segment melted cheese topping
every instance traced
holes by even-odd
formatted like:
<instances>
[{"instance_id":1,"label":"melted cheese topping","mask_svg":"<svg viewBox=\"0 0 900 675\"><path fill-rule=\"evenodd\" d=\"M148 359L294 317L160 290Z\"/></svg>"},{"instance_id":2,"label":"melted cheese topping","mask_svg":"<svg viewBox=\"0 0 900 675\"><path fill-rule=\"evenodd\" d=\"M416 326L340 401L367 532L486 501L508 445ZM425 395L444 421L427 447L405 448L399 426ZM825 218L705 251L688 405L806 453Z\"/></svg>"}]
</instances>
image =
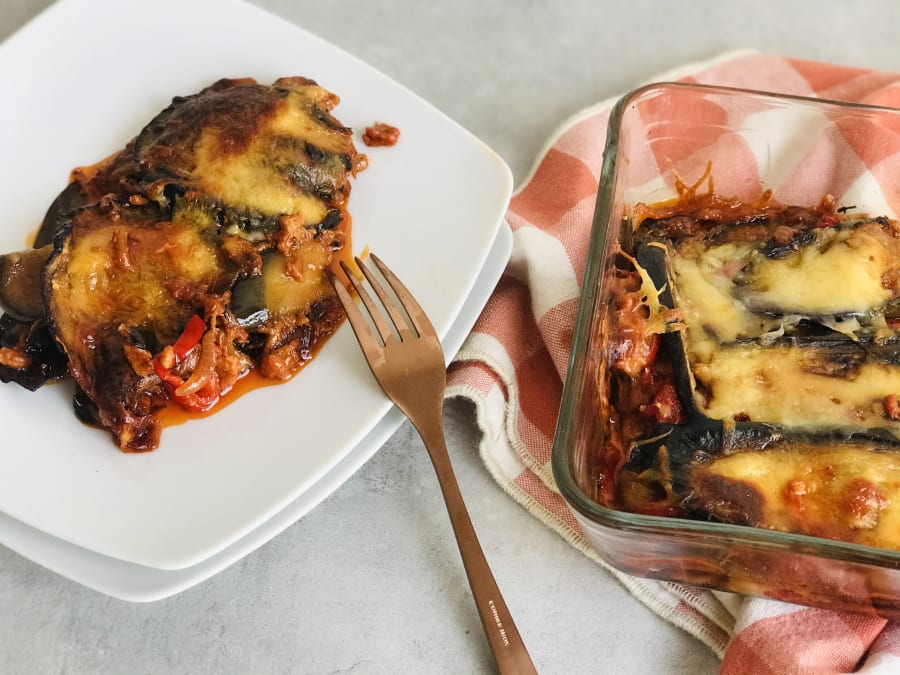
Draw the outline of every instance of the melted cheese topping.
<instances>
[{"instance_id":1,"label":"melted cheese topping","mask_svg":"<svg viewBox=\"0 0 900 675\"><path fill-rule=\"evenodd\" d=\"M690 412L674 423L686 432L666 447L667 428L652 425L633 414L623 432L630 449L616 484L618 504L630 510L705 518L830 538L900 550L900 445L874 439L900 437L900 365L893 345L898 333L889 319L900 296L900 236L897 223L884 219L848 222L826 198L818 210L789 207L769 209L747 204L724 203L689 190L654 216L641 245L666 246L674 307L681 315L687 364L680 353L664 352L672 367L671 383L684 403L692 396L703 421ZM666 372L663 366L646 379L635 378L632 388L616 394L623 414L642 413L658 393L653 378ZM870 441L835 441L848 430L869 432ZM733 423L733 419L774 425L779 433L761 437L762 427ZM714 447L715 439L705 434L707 424L728 439L728 448ZM612 446L609 459L620 459ZM723 429L708 420L723 420Z\"/></svg>"},{"instance_id":2,"label":"melted cheese topping","mask_svg":"<svg viewBox=\"0 0 900 675\"><path fill-rule=\"evenodd\" d=\"M219 150L221 142L217 132L204 130L196 146L197 167L192 178L202 180L204 187L225 203L240 204L249 211L272 217L301 214L307 223L318 223L325 217L328 208L321 200L310 194L297 190L286 178L283 172L278 170L267 151L267 138L255 138L248 152L225 155Z\"/></svg>"},{"instance_id":3,"label":"melted cheese topping","mask_svg":"<svg viewBox=\"0 0 900 675\"><path fill-rule=\"evenodd\" d=\"M313 303L333 294L329 281L323 271L331 261L331 252L314 240L303 244L299 253L308 272L299 280L288 273L285 258L281 255L273 255L267 260L264 271L265 304L273 314L283 316L306 312Z\"/></svg>"},{"instance_id":4,"label":"melted cheese topping","mask_svg":"<svg viewBox=\"0 0 900 675\"><path fill-rule=\"evenodd\" d=\"M171 293L172 284L180 282L202 285L212 285L222 272L217 247L205 237L202 231L177 222L166 222L152 228L125 228L114 225L81 232L80 236L70 238L67 252L68 263L64 274L52 276L53 298L66 298L65 311L70 317L58 326L60 330L73 324L71 320L80 316L82 321L91 325L114 325L120 322L130 325L151 325L164 334L183 325L184 306Z\"/></svg>"},{"instance_id":5,"label":"melted cheese topping","mask_svg":"<svg viewBox=\"0 0 900 675\"><path fill-rule=\"evenodd\" d=\"M736 287L736 292L748 306L764 311L776 311L782 314L829 315L850 313L865 314L877 309L892 296L892 292L882 282L883 275L894 266L890 256L890 240L877 223L868 223L852 229L827 228L815 231L815 242L801 248L795 253L777 258L768 258L756 250L750 257L748 266L736 279L745 285Z\"/></svg>"},{"instance_id":6,"label":"melted cheese topping","mask_svg":"<svg viewBox=\"0 0 900 675\"><path fill-rule=\"evenodd\" d=\"M325 216L329 207L322 200L292 182L288 168L297 154L296 146L304 143L320 152L348 155L353 152L352 136L315 118L315 106L307 97L297 92L292 92L279 103L274 116L258 129L246 151L235 153L223 152L222 130L212 126L204 129L194 149L196 165L192 173L192 179L201 183L224 202L243 205L247 210L267 216L302 215L307 223L319 223Z\"/></svg>"},{"instance_id":7,"label":"melted cheese topping","mask_svg":"<svg viewBox=\"0 0 900 675\"><path fill-rule=\"evenodd\" d=\"M722 343L732 342L740 338L753 338L778 329L783 324L780 319L754 314L734 293L733 277L736 271L741 268L753 249L749 244L726 244L705 250L695 257L676 255L672 261L672 271L675 279L673 291L677 306L681 309L692 351L699 360L706 361Z\"/></svg>"},{"instance_id":8,"label":"melted cheese topping","mask_svg":"<svg viewBox=\"0 0 900 675\"><path fill-rule=\"evenodd\" d=\"M809 371L809 356L801 348L785 346L761 347L750 346L719 349L708 362L693 365L695 377L710 393L703 406L705 413L716 419L729 419L746 414L752 421L774 423L803 428L811 428L847 425L888 428L900 436L900 424L885 417L883 402L886 396L900 393L900 369L868 361L862 364L852 377L831 377Z\"/></svg>"},{"instance_id":9,"label":"melted cheese topping","mask_svg":"<svg viewBox=\"0 0 900 675\"><path fill-rule=\"evenodd\" d=\"M734 495L752 495L747 502L756 526L850 541L889 548L900 548L900 484L900 455L881 451L863 445L846 443L812 450L781 449L777 451L745 452L713 460L710 464L696 470L701 481L711 476L728 481L738 488ZM739 502L745 497L734 497Z\"/></svg>"},{"instance_id":10,"label":"melted cheese topping","mask_svg":"<svg viewBox=\"0 0 900 675\"><path fill-rule=\"evenodd\" d=\"M814 230L815 240L783 257L767 258L759 251L760 242L732 243L704 248L690 246L670 254L676 304L681 309L686 328L687 346L694 376L706 393L697 403L706 414L719 420L747 416L752 420L808 428L843 425L889 428L900 434L900 425L884 417L884 397L900 394L900 369L867 361L850 377L830 376L810 367L810 359L816 360L815 348L776 346L771 341L805 316L853 337L862 325L855 319L838 322L833 313L836 308L874 315L894 293L883 282L884 275L893 267L891 253L899 244L876 223L868 222L855 227ZM735 344L738 339L761 339L754 344ZM779 310L774 315L760 311L761 307Z\"/></svg>"},{"instance_id":11,"label":"melted cheese topping","mask_svg":"<svg viewBox=\"0 0 900 675\"><path fill-rule=\"evenodd\" d=\"M279 107L278 113L273 120L270 127L270 132L274 135L282 135L294 138L301 138L322 150L340 154L345 154L351 151L351 142L349 137L313 119L310 115L309 104L298 93L292 93L285 104Z\"/></svg>"}]
</instances>

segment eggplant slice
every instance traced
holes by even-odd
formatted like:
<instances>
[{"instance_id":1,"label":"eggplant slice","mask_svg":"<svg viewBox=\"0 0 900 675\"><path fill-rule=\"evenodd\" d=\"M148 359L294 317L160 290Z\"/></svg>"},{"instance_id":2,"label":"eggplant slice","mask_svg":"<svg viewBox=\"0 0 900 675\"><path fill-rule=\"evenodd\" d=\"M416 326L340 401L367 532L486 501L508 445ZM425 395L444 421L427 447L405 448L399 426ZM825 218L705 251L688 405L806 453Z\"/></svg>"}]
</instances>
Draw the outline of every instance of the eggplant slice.
<instances>
[{"instance_id":1,"label":"eggplant slice","mask_svg":"<svg viewBox=\"0 0 900 675\"><path fill-rule=\"evenodd\" d=\"M900 501L893 498L900 486L900 335L888 318L897 299L898 236L895 223L882 219L865 219L806 231L777 248L769 241L659 238L640 241L632 264L651 280L665 309L678 312L685 328L659 336L683 417L675 423L657 423L627 442L627 451L617 474L616 500L629 511L670 514L800 533L900 550ZM800 282L809 268L820 281L819 288L801 290ZM829 268L836 277L849 276L856 284L824 279ZM786 280L795 290L784 294L775 282ZM850 265L864 269L855 276L845 274ZM665 231L661 223L653 223L656 232Z\"/></svg>"},{"instance_id":2,"label":"eggplant slice","mask_svg":"<svg viewBox=\"0 0 900 675\"><path fill-rule=\"evenodd\" d=\"M840 430L813 434L757 423L696 420L690 425L660 429L655 437L635 446L620 475L624 505L641 507L651 495L659 502L675 503L683 514L695 518L793 532L900 550L900 502L892 497L900 486L900 442L878 431Z\"/></svg>"},{"instance_id":3,"label":"eggplant slice","mask_svg":"<svg viewBox=\"0 0 900 675\"><path fill-rule=\"evenodd\" d=\"M340 99L307 78L292 77L264 86L250 79L219 81L195 95L176 98L120 152L95 165L73 171L73 180L49 208L36 242L44 248L19 257L32 265L17 286L0 331L6 352L0 352L0 376L24 384L36 384L27 328L42 327L56 339L45 349L63 358L78 387L78 408L92 408L99 423L111 431L124 452L156 449L160 434L159 411L173 400L192 410L208 410L242 377L255 367L265 376L286 380L296 373L344 317L324 272L345 247L350 226L345 209L352 179L366 164L365 156L356 152L351 131L330 114Z\"/></svg>"}]
</instances>

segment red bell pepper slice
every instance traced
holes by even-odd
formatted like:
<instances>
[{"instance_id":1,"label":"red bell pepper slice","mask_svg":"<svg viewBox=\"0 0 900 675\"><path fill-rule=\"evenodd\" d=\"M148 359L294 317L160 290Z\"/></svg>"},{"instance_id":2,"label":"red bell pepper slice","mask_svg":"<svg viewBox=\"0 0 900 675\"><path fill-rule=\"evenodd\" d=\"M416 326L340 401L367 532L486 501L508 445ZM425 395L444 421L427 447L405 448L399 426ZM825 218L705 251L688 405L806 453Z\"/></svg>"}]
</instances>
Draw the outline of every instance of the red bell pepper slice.
<instances>
[{"instance_id":1,"label":"red bell pepper slice","mask_svg":"<svg viewBox=\"0 0 900 675\"><path fill-rule=\"evenodd\" d=\"M206 330L206 323L200 316L195 314L189 321L182 333L173 345L173 349L176 357L176 363L182 361L187 355L200 341Z\"/></svg>"},{"instance_id":2,"label":"red bell pepper slice","mask_svg":"<svg viewBox=\"0 0 900 675\"><path fill-rule=\"evenodd\" d=\"M152 362L154 370L169 391L173 399L181 405L191 410L204 411L208 410L214 406L221 396L221 390L217 387L207 386L196 392L183 396L179 396L175 393L186 381L161 363L158 356ZM184 360L191 350L199 344L206 330L206 324L200 316L194 315L190 320L181 334L172 346L176 364Z\"/></svg>"}]
</instances>

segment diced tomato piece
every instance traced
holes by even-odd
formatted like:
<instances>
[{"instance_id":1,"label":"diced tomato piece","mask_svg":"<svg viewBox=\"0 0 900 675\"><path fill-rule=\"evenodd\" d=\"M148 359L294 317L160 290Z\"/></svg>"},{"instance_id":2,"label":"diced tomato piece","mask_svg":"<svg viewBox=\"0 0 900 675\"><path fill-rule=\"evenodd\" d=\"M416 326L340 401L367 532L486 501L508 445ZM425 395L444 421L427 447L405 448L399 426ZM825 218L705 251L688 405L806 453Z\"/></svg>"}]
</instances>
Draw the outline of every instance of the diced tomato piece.
<instances>
[{"instance_id":1,"label":"diced tomato piece","mask_svg":"<svg viewBox=\"0 0 900 675\"><path fill-rule=\"evenodd\" d=\"M651 403L643 408L642 413L657 422L677 424L683 421L683 411L674 384L667 382L659 386Z\"/></svg>"},{"instance_id":2,"label":"diced tomato piece","mask_svg":"<svg viewBox=\"0 0 900 675\"><path fill-rule=\"evenodd\" d=\"M886 415L893 420L900 420L900 398L895 394L891 394L886 396L883 403Z\"/></svg>"}]
</instances>

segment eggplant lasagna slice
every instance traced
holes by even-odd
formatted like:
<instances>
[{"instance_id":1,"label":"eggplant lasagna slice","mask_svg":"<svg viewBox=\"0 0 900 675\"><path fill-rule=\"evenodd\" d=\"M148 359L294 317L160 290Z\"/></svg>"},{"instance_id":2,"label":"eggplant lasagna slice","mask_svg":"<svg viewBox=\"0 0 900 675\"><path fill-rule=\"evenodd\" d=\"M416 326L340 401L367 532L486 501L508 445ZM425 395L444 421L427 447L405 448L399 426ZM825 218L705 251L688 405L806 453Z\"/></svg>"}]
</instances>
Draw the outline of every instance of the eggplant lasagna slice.
<instances>
[{"instance_id":1,"label":"eggplant lasagna slice","mask_svg":"<svg viewBox=\"0 0 900 675\"><path fill-rule=\"evenodd\" d=\"M788 531L900 550L900 223L890 218L846 213L829 196L814 207L783 206L766 194L753 204L698 191L699 184L680 188L680 197L672 202L636 206L629 251L621 250L606 282L611 294L608 359L603 365L599 399L607 440L599 473L598 499L607 505L636 512L704 519Z\"/></svg>"},{"instance_id":2,"label":"eggplant lasagna slice","mask_svg":"<svg viewBox=\"0 0 900 675\"><path fill-rule=\"evenodd\" d=\"M72 181L50 207L33 250L0 257L0 299L7 311L0 323L0 378L33 388L69 373L78 385L77 404L113 433L122 451L147 451L157 447L160 435L159 411L171 402L199 411L210 410L235 383L255 368L266 378L288 379L298 371L344 316L326 276L326 269L349 248L350 221L346 209L351 180L366 164L365 155L356 152L351 132L331 114L340 99L307 78L290 77L266 86L251 79L221 80L191 96L176 98L120 152L93 166L74 170Z\"/></svg>"}]
</instances>

